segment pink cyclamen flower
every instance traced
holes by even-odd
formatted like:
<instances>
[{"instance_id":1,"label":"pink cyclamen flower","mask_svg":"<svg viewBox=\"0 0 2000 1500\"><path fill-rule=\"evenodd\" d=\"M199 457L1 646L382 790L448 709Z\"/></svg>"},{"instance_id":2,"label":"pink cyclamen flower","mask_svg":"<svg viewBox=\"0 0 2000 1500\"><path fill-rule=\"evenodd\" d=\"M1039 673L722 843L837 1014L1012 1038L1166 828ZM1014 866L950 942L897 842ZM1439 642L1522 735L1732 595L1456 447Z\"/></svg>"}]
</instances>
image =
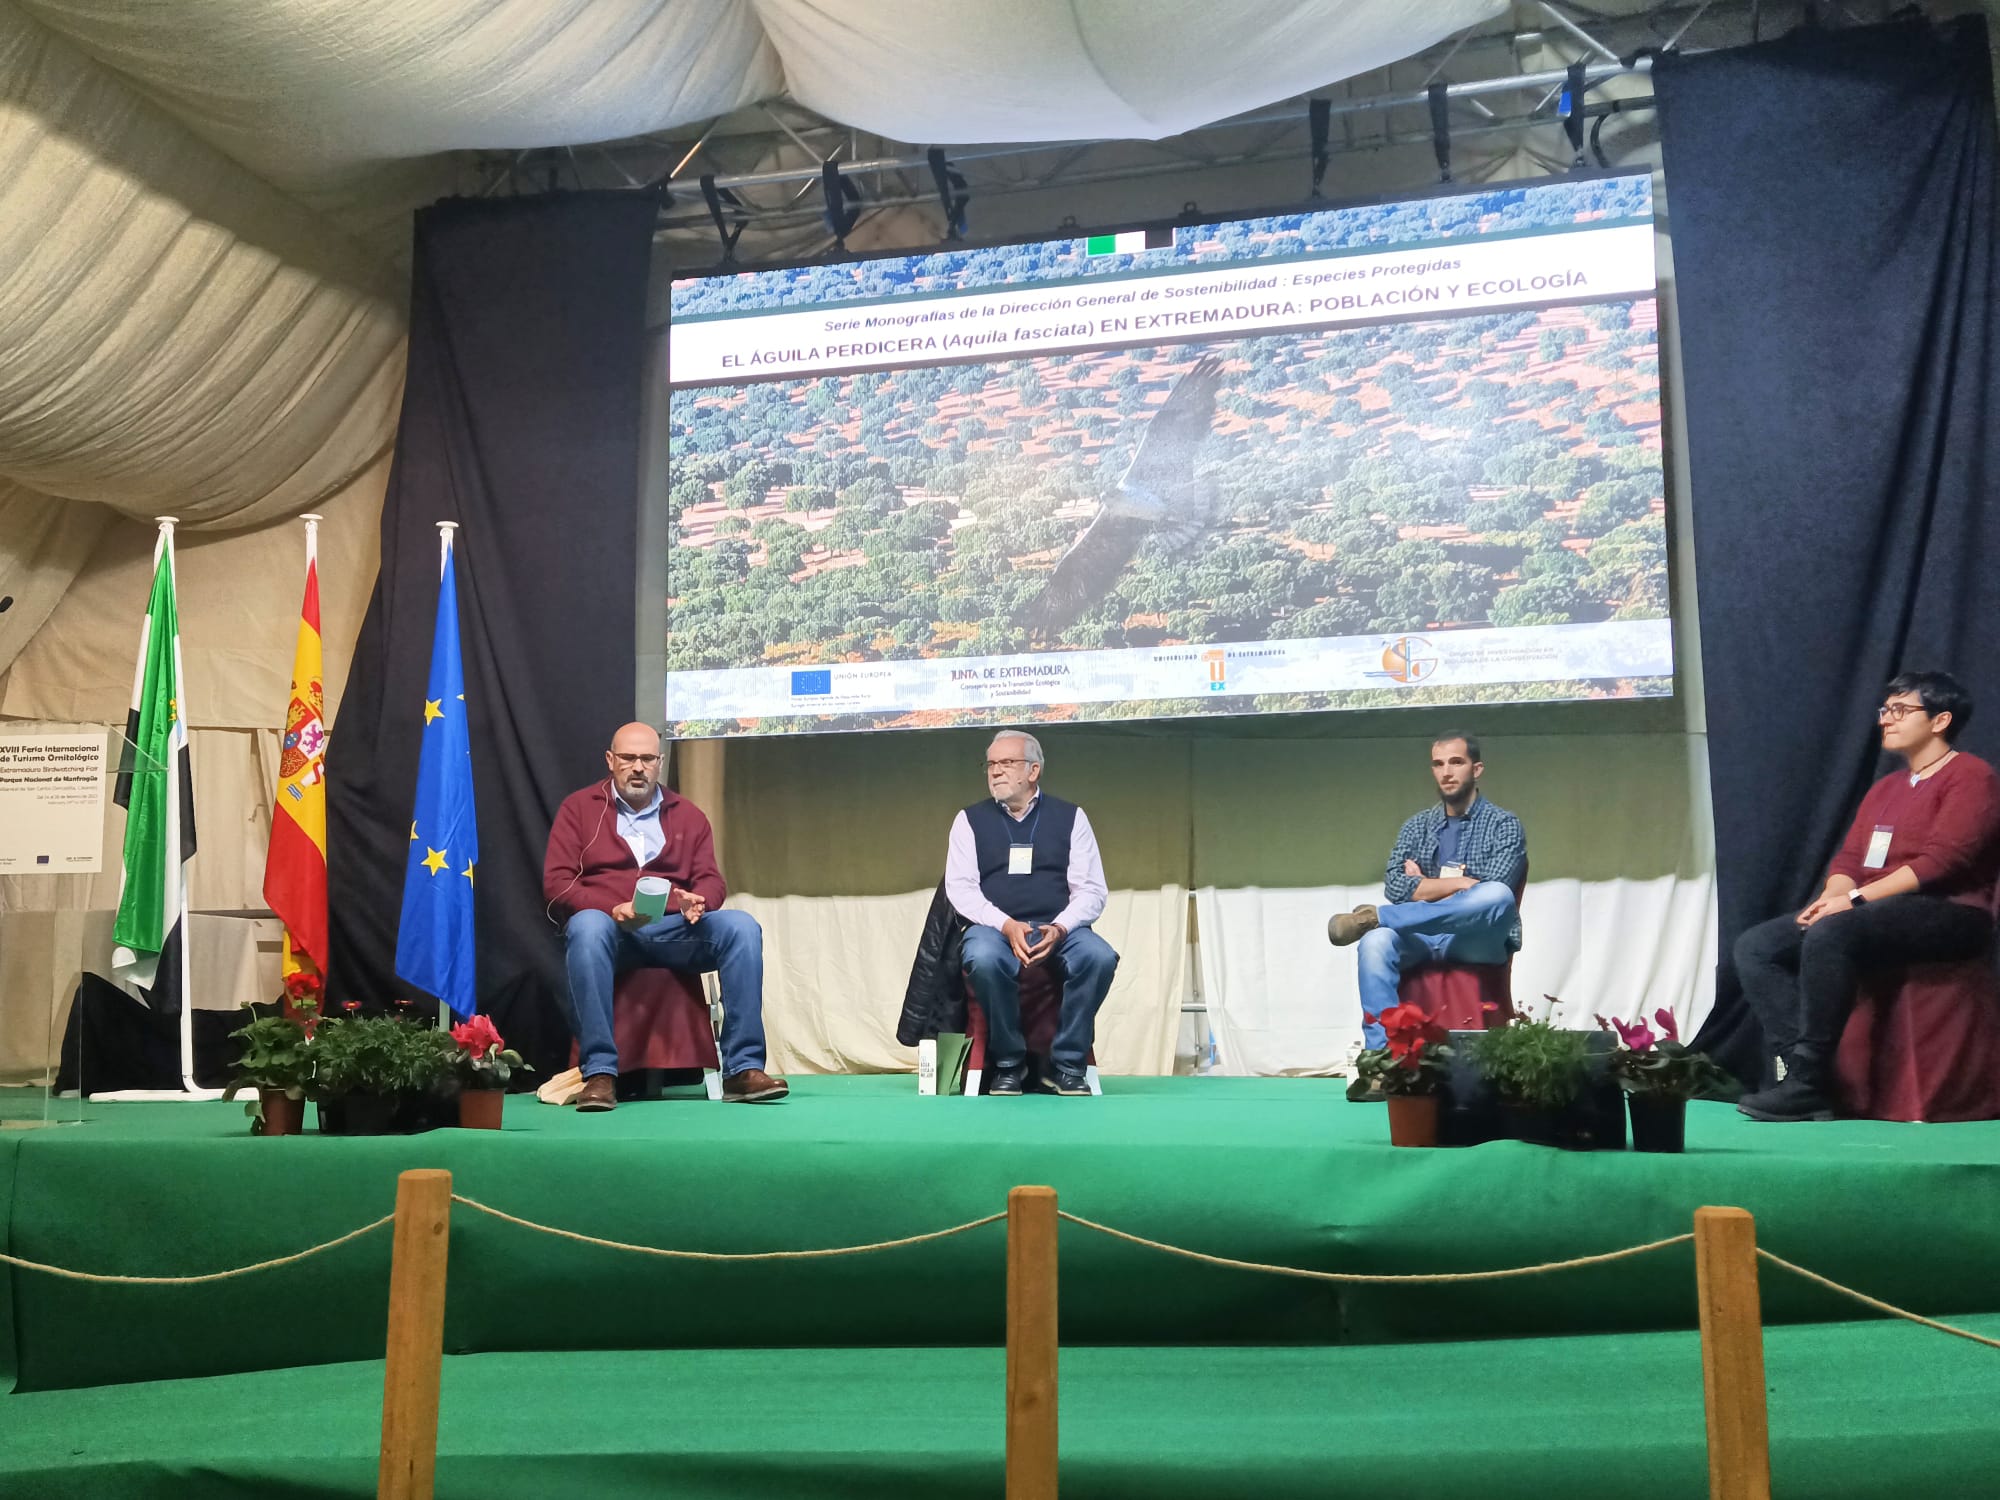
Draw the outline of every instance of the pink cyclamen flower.
<instances>
[{"instance_id":1,"label":"pink cyclamen flower","mask_svg":"<svg viewBox=\"0 0 2000 1500\"><path fill-rule=\"evenodd\" d=\"M1642 1022L1626 1023L1614 1018L1611 1023L1625 1046L1631 1051L1640 1052L1651 1050L1659 1040L1655 1033Z\"/></svg>"},{"instance_id":2,"label":"pink cyclamen flower","mask_svg":"<svg viewBox=\"0 0 2000 1500\"><path fill-rule=\"evenodd\" d=\"M1672 1013L1664 1007L1655 1012L1654 1020L1660 1031L1668 1041L1678 1041L1677 1030Z\"/></svg>"}]
</instances>

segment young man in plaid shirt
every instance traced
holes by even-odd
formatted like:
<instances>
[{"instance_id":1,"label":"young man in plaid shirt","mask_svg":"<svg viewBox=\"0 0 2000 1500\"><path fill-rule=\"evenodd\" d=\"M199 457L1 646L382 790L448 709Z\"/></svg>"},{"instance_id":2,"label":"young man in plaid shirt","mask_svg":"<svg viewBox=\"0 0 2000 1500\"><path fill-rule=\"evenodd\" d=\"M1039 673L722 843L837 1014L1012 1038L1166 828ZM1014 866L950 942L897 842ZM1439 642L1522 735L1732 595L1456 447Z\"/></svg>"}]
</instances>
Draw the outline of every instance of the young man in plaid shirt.
<instances>
[{"instance_id":1,"label":"young man in plaid shirt","mask_svg":"<svg viewBox=\"0 0 2000 1500\"><path fill-rule=\"evenodd\" d=\"M1371 1049L1386 1045L1377 1016L1397 1002L1400 977L1430 963L1502 964L1521 946L1521 930L1514 889L1526 870L1526 845L1519 818L1481 797L1477 786L1483 770L1479 741L1471 735L1454 734L1432 743L1430 768L1442 801L1405 821L1386 864L1384 906L1364 905L1331 918L1327 934L1336 947L1359 943L1358 967L1365 1040Z\"/></svg>"}]
</instances>

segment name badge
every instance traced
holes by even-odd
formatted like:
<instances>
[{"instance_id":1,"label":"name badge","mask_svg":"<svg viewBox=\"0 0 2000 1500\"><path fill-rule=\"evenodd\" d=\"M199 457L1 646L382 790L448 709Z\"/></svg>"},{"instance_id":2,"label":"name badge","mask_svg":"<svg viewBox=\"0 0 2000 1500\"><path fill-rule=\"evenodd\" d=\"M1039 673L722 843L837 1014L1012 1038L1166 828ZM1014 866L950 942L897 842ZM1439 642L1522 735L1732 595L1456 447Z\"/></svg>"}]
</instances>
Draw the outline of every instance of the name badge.
<instances>
[{"instance_id":1,"label":"name badge","mask_svg":"<svg viewBox=\"0 0 2000 1500\"><path fill-rule=\"evenodd\" d=\"M1463 865L1459 863L1447 863L1440 866L1440 878L1449 879L1464 877L1465 870Z\"/></svg>"},{"instance_id":2,"label":"name badge","mask_svg":"<svg viewBox=\"0 0 2000 1500\"><path fill-rule=\"evenodd\" d=\"M1026 875L1032 873L1032 864L1033 850L1032 845L1010 845L1009 851L1008 870L1009 875Z\"/></svg>"},{"instance_id":3,"label":"name badge","mask_svg":"<svg viewBox=\"0 0 2000 1500\"><path fill-rule=\"evenodd\" d=\"M1885 867L1894 830L1892 826L1877 825L1871 835L1862 864L1864 869L1877 870Z\"/></svg>"}]
</instances>

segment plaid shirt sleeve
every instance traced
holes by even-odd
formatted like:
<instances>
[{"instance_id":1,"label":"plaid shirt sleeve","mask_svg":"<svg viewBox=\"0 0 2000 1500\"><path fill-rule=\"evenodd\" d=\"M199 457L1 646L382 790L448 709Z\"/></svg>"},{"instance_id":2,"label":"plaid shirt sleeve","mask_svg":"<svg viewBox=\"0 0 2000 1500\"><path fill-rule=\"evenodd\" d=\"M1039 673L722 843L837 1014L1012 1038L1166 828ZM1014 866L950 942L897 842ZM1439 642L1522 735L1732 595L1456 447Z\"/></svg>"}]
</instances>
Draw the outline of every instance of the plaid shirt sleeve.
<instances>
[{"instance_id":1,"label":"plaid shirt sleeve","mask_svg":"<svg viewBox=\"0 0 2000 1500\"><path fill-rule=\"evenodd\" d=\"M1488 816L1474 821L1474 826L1466 831L1471 837L1471 847L1462 851L1467 874L1480 881L1497 881L1511 886L1518 882L1526 861L1525 837L1519 819L1511 813L1493 809Z\"/></svg>"},{"instance_id":2,"label":"plaid shirt sleeve","mask_svg":"<svg viewBox=\"0 0 2000 1500\"><path fill-rule=\"evenodd\" d=\"M1415 860L1422 866L1426 840L1427 814L1420 813L1407 820L1400 830L1387 862L1385 870L1384 895L1391 904L1411 901L1420 879L1407 874L1404 869L1405 860Z\"/></svg>"}]
</instances>

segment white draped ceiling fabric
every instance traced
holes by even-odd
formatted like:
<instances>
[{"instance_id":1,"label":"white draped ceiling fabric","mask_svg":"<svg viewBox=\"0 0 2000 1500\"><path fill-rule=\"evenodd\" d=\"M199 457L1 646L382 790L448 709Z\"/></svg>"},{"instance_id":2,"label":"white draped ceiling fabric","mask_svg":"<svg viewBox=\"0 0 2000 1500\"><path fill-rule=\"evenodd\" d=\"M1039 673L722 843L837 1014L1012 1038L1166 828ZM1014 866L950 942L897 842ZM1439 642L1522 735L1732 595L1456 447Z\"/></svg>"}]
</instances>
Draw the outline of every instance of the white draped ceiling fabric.
<instances>
[{"instance_id":1,"label":"white draped ceiling fabric","mask_svg":"<svg viewBox=\"0 0 2000 1500\"><path fill-rule=\"evenodd\" d=\"M401 364L401 258L411 209L464 185L460 152L606 142L669 129L783 94L848 125L914 143L1164 136L1383 65L1506 9L1502 0L937 0L416 0L0 0L0 452L0 592L17 600L0 621L0 671L44 621L111 515L178 514L189 528L246 527L298 514L334 495L391 443Z\"/></svg>"}]
</instances>

